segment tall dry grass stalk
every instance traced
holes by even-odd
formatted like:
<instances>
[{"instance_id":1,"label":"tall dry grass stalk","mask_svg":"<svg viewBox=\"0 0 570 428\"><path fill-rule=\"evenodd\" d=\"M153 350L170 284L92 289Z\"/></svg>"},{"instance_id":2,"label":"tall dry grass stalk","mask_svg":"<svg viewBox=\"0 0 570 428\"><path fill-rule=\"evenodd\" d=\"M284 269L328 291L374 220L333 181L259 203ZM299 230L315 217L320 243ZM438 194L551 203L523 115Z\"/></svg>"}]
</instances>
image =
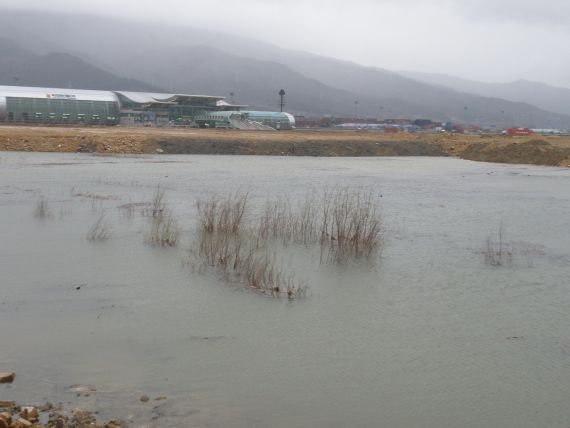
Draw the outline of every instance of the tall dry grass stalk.
<instances>
[{"instance_id":1,"label":"tall dry grass stalk","mask_svg":"<svg viewBox=\"0 0 570 428\"><path fill-rule=\"evenodd\" d=\"M165 195L165 190L158 184L154 192L152 200L148 208L143 211L143 215L149 217L157 217L162 216L167 214L166 208Z\"/></svg>"},{"instance_id":2,"label":"tall dry grass stalk","mask_svg":"<svg viewBox=\"0 0 570 428\"><path fill-rule=\"evenodd\" d=\"M107 222L105 218L105 214L102 214L93 225L89 230L86 236L86 239L93 242L102 241L106 241L112 237L112 229L111 224Z\"/></svg>"},{"instance_id":3,"label":"tall dry grass stalk","mask_svg":"<svg viewBox=\"0 0 570 428\"><path fill-rule=\"evenodd\" d=\"M305 199L296 205L292 204L289 199L284 198L267 201L264 210L257 220L256 231L260 240L279 239L285 244L295 244L310 245L318 242L319 234L319 224L318 217L319 213L318 198L313 194L308 194Z\"/></svg>"},{"instance_id":4,"label":"tall dry grass stalk","mask_svg":"<svg viewBox=\"0 0 570 428\"><path fill-rule=\"evenodd\" d=\"M483 251L484 259L485 264L496 267L512 265L513 261L514 251L514 246L512 242L506 240L504 228L502 222L498 230L496 239L494 239L490 236L487 237Z\"/></svg>"},{"instance_id":5,"label":"tall dry grass stalk","mask_svg":"<svg viewBox=\"0 0 570 428\"><path fill-rule=\"evenodd\" d=\"M149 218L148 228L145 235L145 242L149 245L160 247L177 247L181 231L176 220L173 217L170 211L167 207L165 190L158 185L154 193L150 207L145 213Z\"/></svg>"},{"instance_id":6,"label":"tall dry grass stalk","mask_svg":"<svg viewBox=\"0 0 570 428\"><path fill-rule=\"evenodd\" d=\"M180 233L180 229L176 220L169 216L162 215L155 217L151 217L149 220L149 226L145 236L145 242L151 246L164 247L176 247L178 244Z\"/></svg>"},{"instance_id":7,"label":"tall dry grass stalk","mask_svg":"<svg viewBox=\"0 0 570 428\"><path fill-rule=\"evenodd\" d=\"M242 227L248 199L248 194L234 193L224 198L214 197L204 200L199 200L196 205L200 227L201 230L207 233L235 234L239 233Z\"/></svg>"},{"instance_id":8,"label":"tall dry grass stalk","mask_svg":"<svg viewBox=\"0 0 570 428\"><path fill-rule=\"evenodd\" d=\"M47 218L51 216L51 209L47 201L44 197L39 197L36 202L36 205L33 212L34 217L38 218L39 219L43 219Z\"/></svg>"},{"instance_id":9,"label":"tall dry grass stalk","mask_svg":"<svg viewBox=\"0 0 570 428\"><path fill-rule=\"evenodd\" d=\"M322 263L345 263L350 260L365 259L372 260L383 246L382 220L378 196L373 191L347 188L340 188L332 191L324 191L321 197L311 193L295 207L288 199L279 199L268 202L255 227L258 240L279 239L285 244L320 245Z\"/></svg>"},{"instance_id":10,"label":"tall dry grass stalk","mask_svg":"<svg viewBox=\"0 0 570 428\"><path fill-rule=\"evenodd\" d=\"M321 261L325 260L334 263L344 263L351 259L359 259L364 258L371 260L383 246L382 223L378 197L372 190L364 191L354 191L348 188L342 188L331 192L325 192L321 206L322 214L320 231Z\"/></svg>"},{"instance_id":11,"label":"tall dry grass stalk","mask_svg":"<svg viewBox=\"0 0 570 428\"><path fill-rule=\"evenodd\" d=\"M373 260L383 245L382 223L378 198L372 190L366 191L342 188L332 191L324 191L321 197L311 193L295 205L288 198L281 198L267 201L263 209L256 215L250 211L247 194L230 194L225 197L213 197L197 201L197 239L192 252L202 264L234 276L250 288L271 295L286 295L291 298L302 297L306 293L307 285L295 278L294 274L281 268L275 252L269 252L277 243L284 246L291 245L316 246L320 247L321 263L340 264L359 259Z\"/></svg>"},{"instance_id":12,"label":"tall dry grass stalk","mask_svg":"<svg viewBox=\"0 0 570 428\"><path fill-rule=\"evenodd\" d=\"M253 227L246 225L245 218L248 200L248 194L231 194L224 198L214 197L198 201L196 205L198 214L197 227L198 238L194 248L194 253L202 263L226 274L236 282L245 283L247 287L265 295L276 297L284 295L291 299L303 297L306 293L307 288L306 284L296 280L293 274L285 274L279 266L275 255L270 256L262 243L270 236L260 237L260 226Z\"/></svg>"},{"instance_id":13,"label":"tall dry grass stalk","mask_svg":"<svg viewBox=\"0 0 570 428\"><path fill-rule=\"evenodd\" d=\"M493 267L510 267L514 265L525 265L532 268L535 264L535 258L543 256L547 254L546 248L542 245L522 240L515 240L509 239L503 223L501 222L496 232L489 234L483 244L480 252L483 256L483 260L485 264Z\"/></svg>"},{"instance_id":14,"label":"tall dry grass stalk","mask_svg":"<svg viewBox=\"0 0 570 428\"><path fill-rule=\"evenodd\" d=\"M272 255L267 252L250 252L244 261L244 268L241 274L249 287L255 290L260 291L267 295L278 297L285 295L290 299L305 297L308 290L308 285L304 282L297 280L294 274L284 272L283 268L278 265L275 254Z\"/></svg>"}]
</instances>

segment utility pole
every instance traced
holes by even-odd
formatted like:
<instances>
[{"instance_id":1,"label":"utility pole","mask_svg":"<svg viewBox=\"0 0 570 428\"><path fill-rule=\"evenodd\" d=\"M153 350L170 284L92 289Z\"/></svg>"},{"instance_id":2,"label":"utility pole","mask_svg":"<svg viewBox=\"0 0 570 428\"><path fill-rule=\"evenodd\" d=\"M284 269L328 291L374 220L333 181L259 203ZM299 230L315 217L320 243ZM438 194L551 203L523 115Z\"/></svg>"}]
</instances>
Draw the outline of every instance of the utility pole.
<instances>
[{"instance_id":1,"label":"utility pole","mask_svg":"<svg viewBox=\"0 0 570 428\"><path fill-rule=\"evenodd\" d=\"M355 100L357 101L354 101L355 107L355 118L358 119L358 109L359 101Z\"/></svg>"},{"instance_id":2,"label":"utility pole","mask_svg":"<svg viewBox=\"0 0 570 428\"><path fill-rule=\"evenodd\" d=\"M286 93L284 89L282 89L279 91L280 101L280 110L282 113L285 105L285 97Z\"/></svg>"}]
</instances>

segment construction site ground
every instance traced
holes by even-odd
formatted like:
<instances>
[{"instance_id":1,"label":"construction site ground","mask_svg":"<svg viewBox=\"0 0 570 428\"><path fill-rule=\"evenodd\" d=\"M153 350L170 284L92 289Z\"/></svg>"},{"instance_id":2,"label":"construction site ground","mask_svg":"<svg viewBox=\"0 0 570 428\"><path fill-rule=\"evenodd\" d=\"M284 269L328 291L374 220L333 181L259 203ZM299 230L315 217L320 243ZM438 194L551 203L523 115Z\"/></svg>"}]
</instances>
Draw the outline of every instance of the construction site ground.
<instances>
[{"instance_id":1,"label":"construction site ground","mask_svg":"<svg viewBox=\"0 0 570 428\"><path fill-rule=\"evenodd\" d=\"M66 127L0 126L0 151L76 152L119 154L203 154L238 155L309 156L452 156L475 161L544 165L570 167L570 137L533 135L522 137L511 137L499 135L473 135L438 133L404 133L388 134L370 131L302 130L273 132L265 131L244 131L224 129L96 127L82 128Z\"/></svg>"}]
</instances>

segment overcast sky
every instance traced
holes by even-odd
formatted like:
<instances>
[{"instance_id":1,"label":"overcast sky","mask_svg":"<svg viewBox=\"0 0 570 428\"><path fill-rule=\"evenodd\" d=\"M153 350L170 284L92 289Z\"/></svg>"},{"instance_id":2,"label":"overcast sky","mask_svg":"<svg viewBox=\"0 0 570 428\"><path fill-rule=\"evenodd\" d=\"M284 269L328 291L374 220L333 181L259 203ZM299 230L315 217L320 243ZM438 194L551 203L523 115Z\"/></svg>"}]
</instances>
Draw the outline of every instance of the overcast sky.
<instances>
[{"instance_id":1,"label":"overcast sky","mask_svg":"<svg viewBox=\"0 0 570 428\"><path fill-rule=\"evenodd\" d=\"M445 73L485 81L508 81L522 78L570 87L570 0L318 0L98 0L94 1L64 0L0 0L2 6L43 10L57 10L73 12L89 12L132 19L182 24L230 32L262 39L286 48L297 49L395 70L410 70Z\"/></svg>"}]
</instances>

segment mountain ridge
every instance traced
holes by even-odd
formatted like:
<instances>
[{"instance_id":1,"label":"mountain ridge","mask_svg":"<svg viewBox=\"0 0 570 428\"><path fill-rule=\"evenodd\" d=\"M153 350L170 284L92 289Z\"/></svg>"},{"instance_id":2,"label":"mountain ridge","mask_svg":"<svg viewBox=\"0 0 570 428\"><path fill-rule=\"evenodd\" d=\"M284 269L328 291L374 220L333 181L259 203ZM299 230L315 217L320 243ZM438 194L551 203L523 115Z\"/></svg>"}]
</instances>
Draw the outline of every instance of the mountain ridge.
<instances>
[{"instance_id":1,"label":"mountain ridge","mask_svg":"<svg viewBox=\"0 0 570 428\"><path fill-rule=\"evenodd\" d=\"M570 115L570 88L550 85L540 82L524 79L517 79L513 81L504 83L494 82L485 82L463 78L442 73L428 73L413 71L401 71L400 74L431 84L442 86L456 90L483 96L490 96L491 94L510 101L519 102L527 102L547 111L563 114Z\"/></svg>"},{"instance_id":2,"label":"mountain ridge","mask_svg":"<svg viewBox=\"0 0 570 428\"><path fill-rule=\"evenodd\" d=\"M105 17L37 12L32 13L13 10L0 14L0 37L8 30L20 41L19 34L30 43L23 48L33 51L50 52L50 42L58 52L69 53L112 74L137 78L149 86L160 86L168 90L180 90L228 96L230 92L237 94L240 102L256 106L277 109L277 91L283 87L287 93L288 108L299 114L338 114L373 117L407 117L500 126L570 127L570 114L552 113L520 100L510 101L494 96L485 96L427 83L378 67L366 67L352 62L299 51L283 49L261 41L201 29L173 26L166 33L163 26ZM168 70L173 64L200 72L195 76L184 76L181 70ZM34 40L45 35L37 46ZM193 63L201 63L199 70Z\"/></svg>"}]
</instances>

